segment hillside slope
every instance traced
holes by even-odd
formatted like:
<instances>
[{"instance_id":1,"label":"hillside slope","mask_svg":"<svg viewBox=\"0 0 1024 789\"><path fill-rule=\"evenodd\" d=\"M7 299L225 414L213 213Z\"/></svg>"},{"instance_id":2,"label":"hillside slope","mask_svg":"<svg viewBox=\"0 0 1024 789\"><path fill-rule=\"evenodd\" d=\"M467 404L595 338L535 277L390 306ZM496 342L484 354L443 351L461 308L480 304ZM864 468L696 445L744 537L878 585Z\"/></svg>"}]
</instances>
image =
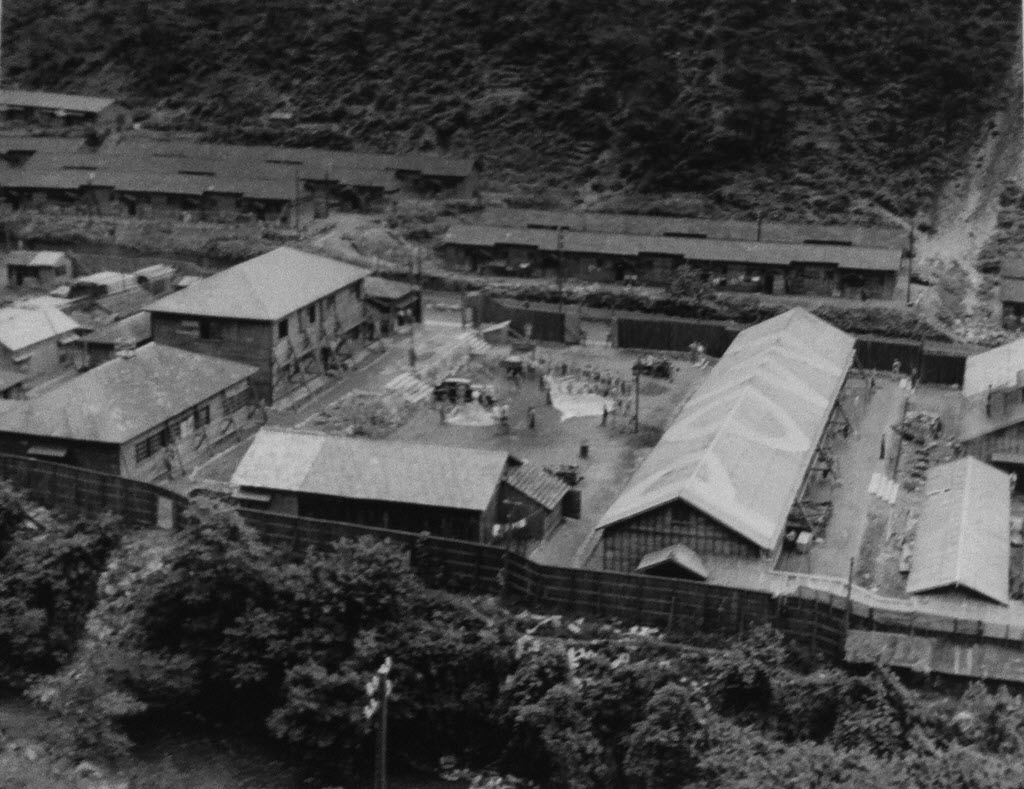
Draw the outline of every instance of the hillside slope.
<instances>
[{"instance_id":1,"label":"hillside slope","mask_svg":"<svg viewBox=\"0 0 1024 789\"><path fill-rule=\"evenodd\" d=\"M844 216L870 203L905 216L929 207L941 184L955 172L985 116L999 104L1020 23L1016 0L924 0L917 2L822 0L524 0L506 5L483 0L386 0L325 3L321 0L164 0L8 0L4 21L4 74L8 85L119 92L138 107L174 110L175 124L222 138L378 148L439 148L480 153L495 181L509 180L536 189L590 181L600 189L702 191L724 208L817 216ZM279 107L293 108L304 125L283 132L263 126L259 117Z\"/></svg>"}]
</instances>

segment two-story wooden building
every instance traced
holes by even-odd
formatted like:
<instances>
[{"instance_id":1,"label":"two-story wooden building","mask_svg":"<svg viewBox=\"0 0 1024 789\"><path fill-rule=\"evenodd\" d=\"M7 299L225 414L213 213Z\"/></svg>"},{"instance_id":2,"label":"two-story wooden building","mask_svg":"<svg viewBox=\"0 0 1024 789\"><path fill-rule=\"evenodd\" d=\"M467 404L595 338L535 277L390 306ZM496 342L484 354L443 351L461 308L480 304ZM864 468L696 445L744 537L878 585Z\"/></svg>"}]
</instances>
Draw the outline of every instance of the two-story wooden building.
<instances>
[{"instance_id":1,"label":"two-story wooden building","mask_svg":"<svg viewBox=\"0 0 1024 789\"><path fill-rule=\"evenodd\" d=\"M1017 341L968 357L966 361L962 390L958 437L969 455L1009 470L1024 471L1024 340Z\"/></svg>"},{"instance_id":2,"label":"two-story wooden building","mask_svg":"<svg viewBox=\"0 0 1024 789\"><path fill-rule=\"evenodd\" d=\"M257 372L250 366L168 347L152 344L119 356L34 398L4 403L0 410L0 453L26 455L64 462L111 474L146 480L183 474L233 440L251 422L256 410L248 380Z\"/></svg>"},{"instance_id":3,"label":"two-story wooden building","mask_svg":"<svg viewBox=\"0 0 1024 789\"><path fill-rule=\"evenodd\" d=\"M315 378L339 367L351 344L357 339L364 320L362 298L363 281L368 272L350 264L284 247L234 266L149 305L153 342L254 365L257 371L253 387L261 399L270 404L304 386L310 386Z\"/></svg>"}]
</instances>

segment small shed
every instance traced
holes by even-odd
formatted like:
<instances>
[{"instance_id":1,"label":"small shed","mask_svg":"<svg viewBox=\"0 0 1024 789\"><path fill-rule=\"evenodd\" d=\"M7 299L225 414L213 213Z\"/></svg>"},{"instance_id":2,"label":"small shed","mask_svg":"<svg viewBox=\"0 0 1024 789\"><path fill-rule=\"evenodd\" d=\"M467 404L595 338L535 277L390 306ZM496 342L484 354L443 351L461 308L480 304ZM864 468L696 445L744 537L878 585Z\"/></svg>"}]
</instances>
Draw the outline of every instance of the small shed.
<instances>
[{"instance_id":1,"label":"small shed","mask_svg":"<svg viewBox=\"0 0 1024 789\"><path fill-rule=\"evenodd\" d=\"M564 515L564 502L571 489L565 482L533 464L510 459L509 466L504 476L499 517L502 522L511 523L525 519L530 538L540 539L561 523Z\"/></svg>"},{"instance_id":2,"label":"small shed","mask_svg":"<svg viewBox=\"0 0 1024 789\"><path fill-rule=\"evenodd\" d=\"M907 582L907 592L914 594L946 592L957 590L1003 605L1009 602L1010 522L1010 480L1009 475L971 456L930 469L925 491L925 500L914 545L911 570Z\"/></svg>"},{"instance_id":3,"label":"small shed","mask_svg":"<svg viewBox=\"0 0 1024 789\"><path fill-rule=\"evenodd\" d=\"M73 275L73 261L66 253L55 251L14 250L3 257L8 287L24 287L53 288L63 283L70 282Z\"/></svg>"},{"instance_id":4,"label":"small shed","mask_svg":"<svg viewBox=\"0 0 1024 789\"><path fill-rule=\"evenodd\" d=\"M403 327L422 321L422 295L418 288L406 283L373 276L369 276L364 281L364 300L367 323L372 326L374 337L386 336Z\"/></svg>"}]
</instances>

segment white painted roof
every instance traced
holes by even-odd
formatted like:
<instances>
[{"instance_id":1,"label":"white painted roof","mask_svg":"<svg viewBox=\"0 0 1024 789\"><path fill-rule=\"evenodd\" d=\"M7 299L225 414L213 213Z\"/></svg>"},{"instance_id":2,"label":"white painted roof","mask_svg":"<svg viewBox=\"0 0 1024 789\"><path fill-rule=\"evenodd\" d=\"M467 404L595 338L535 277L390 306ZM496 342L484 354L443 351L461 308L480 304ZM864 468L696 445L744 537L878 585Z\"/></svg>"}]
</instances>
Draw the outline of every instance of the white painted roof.
<instances>
[{"instance_id":1,"label":"white painted roof","mask_svg":"<svg viewBox=\"0 0 1024 789\"><path fill-rule=\"evenodd\" d=\"M0 309L0 344L13 353L46 340L77 331L80 327L77 323L58 309L50 307L44 307L23 309L14 307Z\"/></svg>"},{"instance_id":2,"label":"white painted roof","mask_svg":"<svg viewBox=\"0 0 1024 789\"><path fill-rule=\"evenodd\" d=\"M629 485L600 520L598 528L605 528L677 500L684 501L763 549L774 549L853 359L855 339L802 309L795 309L742 331L637 471Z\"/></svg>"},{"instance_id":3,"label":"white painted roof","mask_svg":"<svg viewBox=\"0 0 1024 789\"><path fill-rule=\"evenodd\" d=\"M1010 505L1010 482L1007 474L974 458L968 457L930 469L928 475L924 504L916 534L907 591L911 593L931 592L948 588L965 588L1001 604L1008 605L1010 548L1009 535Z\"/></svg>"},{"instance_id":4,"label":"white painted roof","mask_svg":"<svg viewBox=\"0 0 1024 789\"><path fill-rule=\"evenodd\" d=\"M989 388L996 389L1017 385L1018 372L1024 371L1024 338L978 354L970 355L966 361L962 394L967 397L987 392Z\"/></svg>"}]
</instances>

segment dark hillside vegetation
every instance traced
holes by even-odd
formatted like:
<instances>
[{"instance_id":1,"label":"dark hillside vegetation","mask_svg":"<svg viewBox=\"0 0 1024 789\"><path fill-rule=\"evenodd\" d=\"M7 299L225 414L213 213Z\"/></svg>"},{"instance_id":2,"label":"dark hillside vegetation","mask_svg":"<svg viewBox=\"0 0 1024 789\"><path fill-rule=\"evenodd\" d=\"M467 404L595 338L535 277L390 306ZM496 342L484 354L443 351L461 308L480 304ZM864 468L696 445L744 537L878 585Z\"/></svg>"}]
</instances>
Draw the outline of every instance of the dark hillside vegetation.
<instances>
[{"instance_id":1,"label":"dark hillside vegetation","mask_svg":"<svg viewBox=\"0 0 1024 789\"><path fill-rule=\"evenodd\" d=\"M708 193L723 208L823 216L848 214L865 200L905 215L927 206L940 182L958 168L987 113L999 105L1019 29L1019 4L1011 0L893 2L889 0L529 0L498 4L485 0L380 0L369 2L306 0L166 0L11 0L5 9L3 50L6 84L38 88L115 92L137 107L176 110L174 123L222 139L376 147L480 152L493 175L539 189L593 180L600 189L685 190ZM291 109L302 124L282 131L264 126L260 117L280 108Z\"/></svg>"}]
</instances>

